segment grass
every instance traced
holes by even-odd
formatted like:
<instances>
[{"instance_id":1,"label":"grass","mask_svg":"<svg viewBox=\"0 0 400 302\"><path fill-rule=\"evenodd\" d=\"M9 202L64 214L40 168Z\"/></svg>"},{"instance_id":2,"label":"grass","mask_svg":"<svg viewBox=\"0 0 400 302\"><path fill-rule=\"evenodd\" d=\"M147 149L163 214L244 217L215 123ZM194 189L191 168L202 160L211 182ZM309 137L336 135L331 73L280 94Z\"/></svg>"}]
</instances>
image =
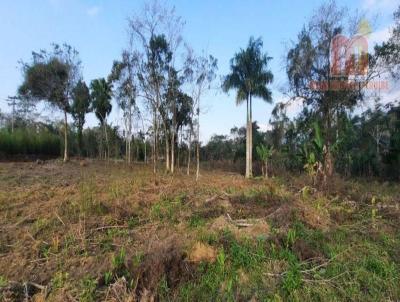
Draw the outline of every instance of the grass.
<instances>
[{"instance_id":1,"label":"grass","mask_svg":"<svg viewBox=\"0 0 400 302\"><path fill-rule=\"evenodd\" d=\"M200 181L180 175L159 177L159 185L155 186L150 167L135 166L129 169L114 164L95 163L84 168L73 163L47 168L46 164L32 168L27 164L11 165L0 163L0 192L9 192L10 199L1 193L0 221L4 221L8 231L0 234L0 288L12 281L29 281L32 275L38 276L36 283L50 286L49 300L66 300L65 293L80 301L102 301L110 287L123 276L127 281L126 292L133 296L148 288L158 301L313 301L395 301L400 299L400 245L399 218L396 206L400 192L399 187L391 184L371 183L355 180L338 182L335 192L324 194L313 189L307 181L301 178L245 181L241 176L226 175L222 172L204 171ZM262 218L270 224L270 232L264 236L239 235L228 229L218 231L213 228L213 222L223 213L217 199L205 205L204 201L216 195L230 202L229 212L233 218ZM192 244L199 241L206 244L215 252L214 261L193 263L188 260ZM314 221L327 220L326 228ZM292 206L294 212L279 212ZM22 263L36 263L30 267ZM11 270L10 262L15 263Z\"/></svg>"},{"instance_id":2,"label":"grass","mask_svg":"<svg viewBox=\"0 0 400 302\"><path fill-rule=\"evenodd\" d=\"M163 196L160 201L156 203L151 207L150 212L150 216L152 220L157 220L167 222L175 223L179 222L180 213L183 207L186 196L185 194L181 194L174 197L168 196Z\"/></svg>"}]
</instances>

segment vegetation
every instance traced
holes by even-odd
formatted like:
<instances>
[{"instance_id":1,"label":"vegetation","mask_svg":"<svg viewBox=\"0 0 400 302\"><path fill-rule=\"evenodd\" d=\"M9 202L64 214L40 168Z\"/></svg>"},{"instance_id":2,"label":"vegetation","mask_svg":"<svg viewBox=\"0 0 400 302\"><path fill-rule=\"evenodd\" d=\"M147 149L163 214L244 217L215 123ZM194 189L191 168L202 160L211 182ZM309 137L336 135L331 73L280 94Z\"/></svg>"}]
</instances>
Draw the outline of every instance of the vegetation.
<instances>
[{"instance_id":1,"label":"vegetation","mask_svg":"<svg viewBox=\"0 0 400 302\"><path fill-rule=\"evenodd\" d=\"M231 62L231 69L232 73L225 78L223 85L223 89L226 91L233 88L237 90L236 101L238 105L245 100L247 103L246 148L246 178L253 177L252 168L253 139L252 128L252 97L259 97L268 102L272 102L271 91L267 88L267 84L271 83L273 79L272 73L267 69L268 61L272 59L265 54L262 54L262 48L263 44L261 39L250 38L249 44L246 49L241 51L235 55Z\"/></svg>"},{"instance_id":2,"label":"vegetation","mask_svg":"<svg viewBox=\"0 0 400 302\"><path fill-rule=\"evenodd\" d=\"M399 78L400 6L394 14L394 26L387 40L369 51L336 53L337 40L346 35L363 39L365 21L330 0L320 6L288 47L284 62L287 80L283 88L286 97L275 103L268 126L252 119L253 99L258 98L272 104L272 70L262 39L250 37L247 47L239 50L230 61L230 71L217 83L218 60L206 51L195 52L183 37L185 21L173 9L157 1L147 2L142 11L128 19L128 43L113 63L109 74L85 83L78 53L72 46L53 44L49 50L33 52L31 61L22 64L22 81L15 96L6 98L12 114L0 114L0 301L301 301L398 301L400 297L400 186L400 103L387 95L375 94L368 86L381 76L397 85ZM237 105L246 102L246 124L232 127L229 135L214 134L206 143L201 141L201 115L206 97L213 90L226 93L235 90ZM49 108L62 112L63 119L46 118L39 113ZM295 102L303 104L300 114L289 117L290 106ZM84 127L91 113L99 120L94 127ZM360 110L359 105L372 100L374 104Z\"/></svg>"},{"instance_id":3,"label":"vegetation","mask_svg":"<svg viewBox=\"0 0 400 302\"><path fill-rule=\"evenodd\" d=\"M100 162L89 162L85 167L72 160L66 167L59 159L31 167L31 163L0 163L1 190L0 201L1 220L8 231L0 234L1 271L0 294L5 299L18 300L18 294L24 299L23 281L48 287L46 292L32 286L32 294L50 300L62 300L71 297L85 301L97 301L109 298L120 300L131 298L140 299L147 295L163 301L168 300L318 300L322 301L343 300L362 300L366 301L395 300L400 296L398 285L400 273L399 254L400 239L398 233L400 211L396 208L399 189L398 184L361 180L345 181L337 177L330 180L330 192L314 191L306 175L246 180L240 175L203 169L203 176L197 181L181 173L160 178L160 186L154 186L151 166L143 167L138 164L132 169L121 163L105 165ZM35 266L24 266L24 262L36 262Z\"/></svg>"}]
</instances>

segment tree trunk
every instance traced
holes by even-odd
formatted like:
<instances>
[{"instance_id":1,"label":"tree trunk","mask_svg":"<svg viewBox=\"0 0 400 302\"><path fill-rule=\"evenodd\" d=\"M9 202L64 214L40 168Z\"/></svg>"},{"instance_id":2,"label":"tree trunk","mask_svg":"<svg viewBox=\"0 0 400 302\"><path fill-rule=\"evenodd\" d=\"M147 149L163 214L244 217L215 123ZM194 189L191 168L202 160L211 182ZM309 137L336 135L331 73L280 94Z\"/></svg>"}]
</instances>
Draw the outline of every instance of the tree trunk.
<instances>
[{"instance_id":1,"label":"tree trunk","mask_svg":"<svg viewBox=\"0 0 400 302\"><path fill-rule=\"evenodd\" d=\"M249 113L249 99L248 97L246 104L247 104L246 113L247 118L246 119L246 167L245 176L246 178L250 178L250 164L249 166L250 160L249 152L250 148L249 146L250 140L249 121L250 120Z\"/></svg>"},{"instance_id":2,"label":"tree trunk","mask_svg":"<svg viewBox=\"0 0 400 302\"><path fill-rule=\"evenodd\" d=\"M105 118L104 121L104 129L106 144L106 149L107 147L105 159L107 159L108 162L109 159L109 150L110 152L109 145L108 136L107 131L108 133L107 128L107 124Z\"/></svg>"},{"instance_id":3,"label":"tree trunk","mask_svg":"<svg viewBox=\"0 0 400 302\"><path fill-rule=\"evenodd\" d=\"M63 161L66 162L69 160L68 153L68 125L67 116L67 112L68 111L64 110L64 157Z\"/></svg>"},{"instance_id":4,"label":"tree trunk","mask_svg":"<svg viewBox=\"0 0 400 302\"><path fill-rule=\"evenodd\" d=\"M253 163L252 159L253 153L253 138L252 119L252 97L250 93L250 97L249 108L250 106L249 115L249 176L250 178L253 177L252 169L253 167Z\"/></svg>"},{"instance_id":5,"label":"tree trunk","mask_svg":"<svg viewBox=\"0 0 400 302\"><path fill-rule=\"evenodd\" d=\"M153 122L154 132L153 152L153 173L156 174L157 172L157 135L157 127L156 112L156 108L154 108Z\"/></svg>"},{"instance_id":6,"label":"tree trunk","mask_svg":"<svg viewBox=\"0 0 400 302\"><path fill-rule=\"evenodd\" d=\"M78 155L80 159L82 156L82 148L83 150L82 145L83 145L82 142L82 127L79 126L78 129L78 134L77 132L78 140Z\"/></svg>"},{"instance_id":7,"label":"tree trunk","mask_svg":"<svg viewBox=\"0 0 400 302\"><path fill-rule=\"evenodd\" d=\"M139 146L140 148L139 143L137 140L136 145L136 162L140 161L139 160L139 152L140 154L139 150Z\"/></svg>"},{"instance_id":8,"label":"tree trunk","mask_svg":"<svg viewBox=\"0 0 400 302\"><path fill-rule=\"evenodd\" d=\"M170 152L169 139L167 134L167 130L165 126L165 152L166 162L165 160L166 166L166 171L169 172L170 170Z\"/></svg>"},{"instance_id":9,"label":"tree trunk","mask_svg":"<svg viewBox=\"0 0 400 302\"><path fill-rule=\"evenodd\" d=\"M129 164L128 153L128 136L126 136L125 147L125 158L128 164Z\"/></svg>"},{"instance_id":10,"label":"tree trunk","mask_svg":"<svg viewBox=\"0 0 400 302\"><path fill-rule=\"evenodd\" d=\"M197 182L199 178L200 162L200 152L199 154L200 148L200 99L198 100L197 115L198 118L197 123L197 136L196 155L196 162L197 160L196 167L196 180Z\"/></svg>"},{"instance_id":11,"label":"tree trunk","mask_svg":"<svg viewBox=\"0 0 400 302\"><path fill-rule=\"evenodd\" d=\"M173 117L172 124L171 143L171 165L170 167L172 175L174 173L175 159L175 146L176 128L176 108L175 97L173 97Z\"/></svg>"},{"instance_id":12,"label":"tree trunk","mask_svg":"<svg viewBox=\"0 0 400 302\"><path fill-rule=\"evenodd\" d=\"M146 139L144 139L144 161L146 165L147 163L147 146Z\"/></svg>"},{"instance_id":13,"label":"tree trunk","mask_svg":"<svg viewBox=\"0 0 400 302\"><path fill-rule=\"evenodd\" d=\"M179 172L180 166L180 146L182 146L182 131L181 131L179 136L179 131L178 129L177 135L177 139L179 142L177 145L177 167Z\"/></svg>"},{"instance_id":14,"label":"tree trunk","mask_svg":"<svg viewBox=\"0 0 400 302\"><path fill-rule=\"evenodd\" d=\"M265 163L265 178L268 179L269 178L268 171L268 160L266 160Z\"/></svg>"},{"instance_id":15,"label":"tree trunk","mask_svg":"<svg viewBox=\"0 0 400 302\"><path fill-rule=\"evenodd\" d=\"M171 136L171 157L170 170L172 174L174 173L175 159L175 132L173 129Z\"/></svg>"},{"instance_id":16,"label":"tree trunk","mask_svg":"<svg viewBox=\"0 0 400 302\"><path fill-rule=\"evenodd\" d=\"M192 130L190 127L189 132L188 148L188 152L187 167L187 175L190 175L190 169L191 153L191 144L192 134Z\"/></svg>"}]
</instances>

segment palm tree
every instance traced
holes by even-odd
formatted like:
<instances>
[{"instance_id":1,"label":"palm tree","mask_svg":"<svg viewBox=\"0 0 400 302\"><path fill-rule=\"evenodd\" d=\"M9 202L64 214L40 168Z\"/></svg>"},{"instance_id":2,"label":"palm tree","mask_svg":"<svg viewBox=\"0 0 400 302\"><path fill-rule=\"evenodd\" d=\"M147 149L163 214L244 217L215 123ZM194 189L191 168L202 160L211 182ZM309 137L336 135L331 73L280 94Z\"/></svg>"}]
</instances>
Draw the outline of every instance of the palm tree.
<instances>
[{"instance_id":1,"label":"palm tree","mask_svg":"<svg viewBox=\"0 0 400 302\"><path fill-rule=\"evenodd\" d=\"M242 49L237 53L235 54L230 63L231 73L225 77L222 87L225 92L227 92L231 89L237 89L236 102L238 106L246 100L247 106L246 147L246 178L252 178L252 100L253 96L258 97L271 104L272 100L271 92L268 88L267 85L271 83L273 79L273 74L268 68L268 63L272 58L262 53L262 49L263 43L261 38L255 39L251 37L246 49Z\"/></svg>"},{"instance_id":2,"label":"palm tree","mask_svg":"<svg viewBox=\"0 0 400 302\"><path fill-rule=\"evenodd\" d=\"M99 119L101 127L104 129L105 138L107 146L107 159L109 155L109 147L107 131L107 117L110 113L112 109L111 98L112 100L112 85L103 78L99 78L92 81L90 86L91 88L91 94L93 110L97 118Z\"/></svg>"}]
</instances>

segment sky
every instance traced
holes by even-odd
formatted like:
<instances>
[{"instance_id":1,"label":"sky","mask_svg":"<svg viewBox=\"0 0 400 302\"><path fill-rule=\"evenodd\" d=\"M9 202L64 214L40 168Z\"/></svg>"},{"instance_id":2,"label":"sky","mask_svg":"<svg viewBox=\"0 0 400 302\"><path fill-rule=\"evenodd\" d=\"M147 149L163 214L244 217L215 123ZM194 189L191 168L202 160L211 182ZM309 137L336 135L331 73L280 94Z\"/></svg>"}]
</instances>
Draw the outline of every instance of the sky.
<instances>
[{"instance_id":1,"label":"sky","mask_svg":"<svg viewBox=\"0 0 400 302\"><path fill-rule=\"evenodd\" d=\"M15 95L22 78L19 61L29 61L32 51L49 48L52 43L67 43L78 49L83 65L83 78L88 84L92 79L109 76L113 60L119 58L128 41L127 29L129 16L140 13L144 1L137 0L2 0L0 4L0 111L11 112L5 101L8 95ZM274 83L270 85L273 95L273 104L286 99L281 92L286 83L286 74L283 62L287 48L323 1L315 0L281 0L277 1L267 0L171 0L166 2L171 6L175 6L177 14L183 17L186 23L183 33L184 39L197 52L205 51L218 59L218 79L229 72L229 61L240 48L245 48L250 36L261 37L264 42L264 50L273 58L269 66L274 75ZM228 134L233 126L241 126L245 124L245 105L236 106L234 92L226 94L219 89L213 89L202 98L201 127L201 140L206 141L214 134ZM387 39L393 22L392 15L398 4L398 0L337 0L337 5L348 7L349 11L357 11L365 13L372 26L373 32L370 36L370 47ZM263 129L267 129L273 106L255 98L253 110L253 117ZM122 126L122 114L115 106L109 120L114 125ZM40 113L53 119L61 118L60 114L39 107ZM97 122L93 114L88 114L86 126L95 126ZM293 115L301 109L301 104L293 104L288 113ZM387 95L399 92L390 90Z\"/></svg>"}]
</instances>

